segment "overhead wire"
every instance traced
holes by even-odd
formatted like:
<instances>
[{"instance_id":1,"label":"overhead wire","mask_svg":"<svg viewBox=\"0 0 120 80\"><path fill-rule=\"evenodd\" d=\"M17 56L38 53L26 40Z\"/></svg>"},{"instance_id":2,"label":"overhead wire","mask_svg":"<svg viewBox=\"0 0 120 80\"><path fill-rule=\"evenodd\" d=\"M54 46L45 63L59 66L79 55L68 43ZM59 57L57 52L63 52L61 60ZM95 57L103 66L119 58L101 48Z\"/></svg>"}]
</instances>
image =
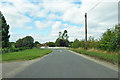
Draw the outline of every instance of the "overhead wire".
<instances>
[{"instance_id":1,"label":"overhead wire","mask_svg":"<svg viewBox=\"0 0 120 80\"><path fill-rule=\"evenodd\" d=\"M88 11L87 12L87 13L91 11L100 4L103 0L102 0L96 4Z\"/></svg>"}]
</instances>

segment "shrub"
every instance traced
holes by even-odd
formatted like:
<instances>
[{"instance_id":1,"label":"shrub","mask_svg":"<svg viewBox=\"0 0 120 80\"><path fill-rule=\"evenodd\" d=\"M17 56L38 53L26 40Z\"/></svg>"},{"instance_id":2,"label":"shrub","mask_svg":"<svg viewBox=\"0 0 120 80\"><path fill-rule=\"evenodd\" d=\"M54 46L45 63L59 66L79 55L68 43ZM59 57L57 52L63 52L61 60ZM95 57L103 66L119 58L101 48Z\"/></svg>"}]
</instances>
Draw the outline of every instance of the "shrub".
<instances>
[{"instance_id":1,"label":"shrub","mask_svg":"<svg viewBox=\"0 0 120 80\"><path fill-rule=\"evenodd\" d=\"M50 47L55 47L55 43L53 42L49 42L47 45Z\"/></svg>"},{"instance_id":2,"label":"shrub","mask_svg":"<svg viewBox=\"0 0 120 80\"><path fill-rule=\"evenodd\" d=\"M80 41L76 39L72 44L71 46L72 48L76 48L80 47Z\"/></svg>"},{"instance_id":3,"label":"shrub","mask_svg":"<svg viewBox=\"0 0 120 80\"><path fill-rule=\"evenodd\" d=\"M16 45L15 43L16 48L25 47L33 48L32 47L34 46L34 42L33 44L34 40L31 36L27 36L23 38L16 41Z\"/></svg>"},{"instance_id":4,"label":"shrub","mask_svg":"<svg viewBox=\"0 0 120 80\"><path fill-rule=\"evenodd\" d=\"M14 52L23 51L21 50L31 49L29 47L25 47L15 48L10 47L12 48L4 48L2 49L2 53Z\"/></svg>"}]
</instances>

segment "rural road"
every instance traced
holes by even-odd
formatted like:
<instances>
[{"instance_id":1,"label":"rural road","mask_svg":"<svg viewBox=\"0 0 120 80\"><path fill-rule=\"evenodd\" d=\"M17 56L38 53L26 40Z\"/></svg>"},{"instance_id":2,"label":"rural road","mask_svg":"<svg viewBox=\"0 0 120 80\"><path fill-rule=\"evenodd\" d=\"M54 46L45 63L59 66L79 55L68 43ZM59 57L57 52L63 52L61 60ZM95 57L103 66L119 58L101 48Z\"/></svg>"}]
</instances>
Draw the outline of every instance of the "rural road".
<instances>
[{"instance_id":1,"label":"rural road","mask_svg":"<svg viewBox=\"0 0 120 80\"><path fill-rule=\"evenodd\" d=\"M53 49L53 52L49 54L43 58L26 67L24 70L18 71L20 72L13 74L15 75L8 76L11 78L117 78L118 76L118 72L116 71L99 64L97 64L97 63L80 56L75 54L75 53L69 51L64 49Z\"/></svg>"}]
</instances>

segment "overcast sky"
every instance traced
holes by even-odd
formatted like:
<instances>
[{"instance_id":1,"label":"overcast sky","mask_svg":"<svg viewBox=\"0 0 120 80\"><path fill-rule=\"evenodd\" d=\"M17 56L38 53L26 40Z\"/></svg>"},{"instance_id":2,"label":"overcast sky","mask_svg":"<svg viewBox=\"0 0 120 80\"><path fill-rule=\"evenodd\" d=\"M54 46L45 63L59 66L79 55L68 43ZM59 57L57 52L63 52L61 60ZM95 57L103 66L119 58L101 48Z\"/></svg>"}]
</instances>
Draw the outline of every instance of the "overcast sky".
<instances>
[{"instance_id":1,"label":"overcast sky","mask_svg":"<svg viewBox=\"0 0 120 80\"><path fill-rule=\"evenodd\" d=\"M35 40L36 41L40 41L38 42L42 43L50 41L55 41L58 36L59 31L63 31L62 32L66 29L68 32L70 42L77 38L80 39L84 39L84 16L85 12L88 12L88 37L91 36L92 36L97 39L99 39L102 33L106 31L109 28L113 28L118 22L118 1L120 0L1 0L0 3L0 9L5 17L5 18L10 26L10 36L11 34L10 41L12 41L13 42L28 35L32 36ZM98 4L94 9L90 10L90 9L96 5L97 4Z\"/></svg>"}]
</instances>

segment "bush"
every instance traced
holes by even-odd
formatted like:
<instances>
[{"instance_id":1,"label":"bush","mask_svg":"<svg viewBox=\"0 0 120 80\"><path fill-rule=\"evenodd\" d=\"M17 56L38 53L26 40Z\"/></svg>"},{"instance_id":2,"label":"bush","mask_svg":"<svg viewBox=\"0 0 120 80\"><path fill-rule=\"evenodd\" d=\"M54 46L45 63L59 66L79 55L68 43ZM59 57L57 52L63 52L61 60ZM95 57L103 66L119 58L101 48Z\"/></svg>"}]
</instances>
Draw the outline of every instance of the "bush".
<instances>
[{"instance_id":1,"label":"bush","mask_svg":"<svg viewBox=\"0 0 120 80\"><path fill-rule=\"evenodd\" d=\"M2 49L2 53L7 53L12 52L16 52L28 49L31 49L28 47L22 47L18 48L4 48Z\"/></svg>"},{"instance_id":2,"label":"bush","mask_svg":"<svg viewBox=\"0 0 120 80\"><path fill-rule=\"evenodd\" d=\"M8 53L9 49L8 51L8 48L4 48L3 50L2 48L2 53Z\"/></svg>"},{"instance_id":3,"label":"bush","mask_svg":"<svg viewBox=\"0 0 120 80\"><path fill-rule=\"evenodd\" d=\"M53 42L49 42L47 45L50 47L55 47L55 43Z\"/></svg>"},{"instance_id":4,"label":"bush","mask_svg":"<svg viewBox=\"0 0 120 80\"><path fill-rule=\"evenodd\" d=\"M119 42L118 36L119 30L118 31L118 26L115 26L115 28L109 29L105 32L103 33L101 38L100 41L100 49L104 50L113 51L118 51L119 49L118 45L119 45L118 41Z\"/></svg>"},{"instance_id":5,"label":"bush","mask_svg":"<svg viewBox=\"0 0 120 80\"><path fill-rule=\"evenodd\" d=\"M18 48L23 47L27 47L31 48L34 47L34 42L33 44L34 40L31 36L27 36L23 38L16 41L15 47Z\"/></svg>"},{"instance_id":6,"label":"bush","mask_svg":"<svg viewBox=\"0 0 120 80\"><path fill-rule=\"evenodd\" d=\"M72 48L76 48L80 47L80 41L76 39L72 44L71 46Z\"/></svg>"}]
</instances>

